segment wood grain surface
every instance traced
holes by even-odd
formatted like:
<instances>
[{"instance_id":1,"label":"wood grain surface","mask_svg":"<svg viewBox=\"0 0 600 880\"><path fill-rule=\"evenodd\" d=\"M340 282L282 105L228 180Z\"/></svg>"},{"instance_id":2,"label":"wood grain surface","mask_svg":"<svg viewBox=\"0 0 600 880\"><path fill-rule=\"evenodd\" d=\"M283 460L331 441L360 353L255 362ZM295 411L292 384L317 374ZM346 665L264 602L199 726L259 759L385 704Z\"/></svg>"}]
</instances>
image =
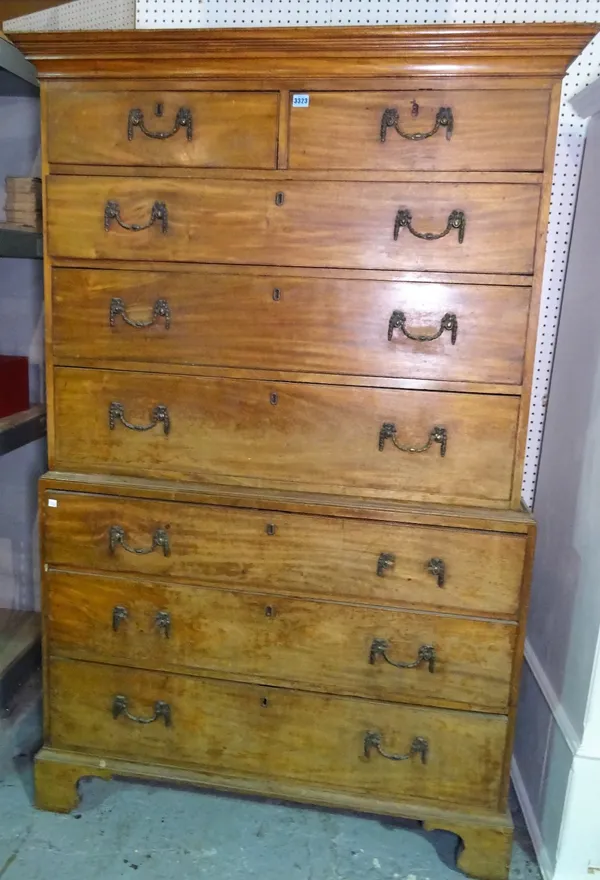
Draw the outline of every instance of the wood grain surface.
<instances>
[{"instance_id":1,"label":"wood grain surface","mask_svg":"<svg viewBox=\"0 0 600 880\"><path fill-rule=\"evenodd\" d=\"M517 631L515 625L454 617L285 598L267 593L243 593L54 571L47 580L49 651L54 655L152 669L183 671L203 670L218 676L376 699L476 710L504 714L508 711L513 652ZM392 662L417 663L422 646L433 646L435 654L434 666L424 661L414 668L395 668L379 654L371 656L372 643L379 638L390 643L386 655ZM113 620L114 608L125 608L126 618Z\"/></svg>"},{"instance_id":2,"label":"wood grain surface","mask_svg":"<svg viewBox=\"0 0 600 880\"><path fill-rule=\"evenodd\" d=\"M424 708L306 693L291 690L142 671L94 663L54 660L50 663L51 743L55 748L76 748L110 755L201 767L216 773L226 772L263 779L311 780L311 785L405 800L418 799L423 805L461 802L465 807L494 809L498 801L500 770L507 720L502 716ZM396 763L372 751L368 758L364 756L364 737L369 730L380 733L384 751L407 754L415 737L424 737L428 743L427 763L423 764L418 755ZM112 708L115 695L125 696L130 713L145 718L153 716L155 701L166 701L171 708L172 724L167 727L161 718L151 724L139 724L123 716L113 719Z\"/></svg>"},{"instance_id":3,"label":"wood grain surface","mask_svg":"<svg viewBox=\"0 0 600 880\"><path fill-rule=\"evenodd\" d=\"M518 399L504 396L441 393L289 383L154 375L150 381L143 373L56 368L55 375L55 462L58 469L210 481L231 480L258 485L292 484L299 490L329 492L344 489L356 496L375 496L409 500L508 506L513 465ZM396 424L399 443L423 447L437 425L445 428L448 440L445 457L436 441L422 454L397 450L389 438L379 449L380 430L385 423ZM129 425L150 426L155 406L167 406L171 428L168 434L160 422L148 431L135 431L117 421L112 431L109 426L109 410L114 401L122 405Z\"/></svg>"},{"instance_id":4,"label":"wood grain surface","mask_svg":"<svg viewBox=\"0 0 600 880\"><path fill-rule=\"evenodd\" d=\"M291 107L289 167L295 169L346 169L429 170L540 170L543 165L549 94L548 90L515 91L457 90L439 91L414 89L410 91L366 92L356 91L311 91L309 107ZM385 141L381 140L382 115L387 108L398 111L398 126L404 134L427 133L434 128L439 108L450 108L453 118L452 128L441 126L435 134L425 139L407 140L392 127L385 127ZM510 137L506 137L508 119L510 123Z\"/></svg>"},{"instance_id":5,"label":"wood grain surface","mask_svg":"<svg viewBox=\"0 0 600 880\"><path fill-rule=\"evenodd\" d=\"M48 244L51 257L135 260L147 258L232 264L441 271L531 273L540 190L537 184L490 184L331 182L228 180L198 180L57 176L48 178ZM467 219L463 244L455 229L439 240L420 240L403 227L394 241L395 220L398 210L410 210L416 232L438 234L446 229L451 212L462 211ZM124 224L148 224L154 203L164 203L168 212L168 229L163 233L160 222L139 232L121 228L114 219L105 230L105 209L108 201L118 203ZM282 193L283 204L277 205L278 193Z\"/></svg>"},{"instance_id":6,"label":"wood grain surface","mask_svg":"<svg viewBox=\"0 0 600 880\"><path fill-rule=\"evenodd\" d=\"M257 277L240 274L207 274L69 269L53 270L53 352L56 363L85 360L112 367L114 361L237 367L296 371L301 381L303 372L520 385L522 373L530 294L529 288L439 283L409 283L328 278L287 277L284 270ZM404 313L406 332L412 335L436 335L446 314L455 315L457 331L454 344L449 330L433 341L412 341L397 327L388 339L390 319L398 310ZM126 311L110 319L111 304L121 299ZM159 300L168 304L168 319L154 316ZM150 327L131 327L126 321L153 322Z\"/></svg>"},{"instance_id":7,"label":"wood grain surface","mask_svg":"<svg viewBox=\"0 0 600 880\"><path fill-rule=\"evenodd\" d=\"M68 492L55 487L45 490L41 498L44 521L45 559L50 568L90 571L192 582L205 586L304 597L322 598L399 608L418 608L480 616L514 619L518 608L526 546L526 536L453 527L457 515L437 518L438 527L384 523L368 520L369 510L364 508L361 519L287 513L277 510L256 510L95 494L99 481L85 492ZM170 553L131 554L119 546L111 553L108 534L113 524L123 527L128 545L140 549L152 547L152 534L160 527L168 532ZM443 588L427 568L431 558L442 559L446 568ZM392 554L394 561L378 576L378 560L382 553ZM324 504L312 509L324 513Z\"/></svg>"},{"instance_id":8,"label":"wood grain surface","mask_svg":"<svg viewBox=\"0 0 600 880\"><path fill-rule=\"evenodd\" d=\"M50 89L48 95L48 158L50 162L110 166L114 165L240 168L274 168L276 164L278 109L278 92L182 92L161 90L154 92L83 92L72 90L66 92ZM183 108L191 115L191 139L187 137L187 127L181 127L169 139L153 138L144 134L139 126L133 126L131 141L128 137L128 118L132 109L142 110L144 127L151 132L172 132L178 113ZM160 104L161 116L156 115L156 106Z\"/></svg>"}]
</instances>

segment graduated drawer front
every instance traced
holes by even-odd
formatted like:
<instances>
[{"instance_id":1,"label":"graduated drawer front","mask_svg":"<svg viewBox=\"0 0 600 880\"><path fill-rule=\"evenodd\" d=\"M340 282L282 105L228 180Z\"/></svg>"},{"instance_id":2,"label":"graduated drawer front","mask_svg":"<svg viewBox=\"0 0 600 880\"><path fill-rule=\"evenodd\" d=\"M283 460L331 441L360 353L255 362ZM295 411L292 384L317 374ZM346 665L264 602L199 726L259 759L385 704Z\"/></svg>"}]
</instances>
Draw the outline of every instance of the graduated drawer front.
<instances>
[{"instance_id":1,"label":"graduated drawer front","mask_svg":"<svg viewBox=\"0 0 600 880\"><path fill-rule=\"evenodd\" d=\"M404 606L515 619L518 608L526 546L525 536L451 528L451 519L445 527L385 524L371 521L179 503L47 490L43 496L45 560L50 567L169 579L231 589L326 598L399 607ZM151 550L157 529L167 532L169 546L141 554L132 550ZM111 544L111 531L115 526L123 530L127 551L122 543ZM430 561L442 560L444 576L440 579Z\"/></svg>"},{"instance_id":2,"label":"graduated drawer front","mask_svg":"<svg viewBox=\"0 0 600 880\"><path fill-rule=\"evenodd\" d=\"M549 91L513 90L467 91L309 92L309 106L290 108L290 127L289 168L296 169L461 170L531 171L543 169L549 99ZM406 135L425 134L437 126L437 131L428 138L411 140L400 135L394 126Z\"/></svg>"},{"instance_id":3,"label":"graduated drawer front","mask_svg":"<svg viewBox=\"0 0 600 880\"><path fill-rule=\"evenodd\" d=\"M48 92L47 125L48 158L50 162L92 165L171 166L272 169L276 167L279 93L227 92L81 92L49 88ZM169 138L156 138L144 133L144 129L153 134L175 132ZM157 105L162 105L162 116L156 116Z\"/></svg>"},{"instance_id":4,"label":"graduated drawer front","mask_svg":"<svg viewBox=\"0 0 600 880\"><path fill-rule=\"evenodd\" d=\"M151 179L53 176L48 180L48 250L53 257L97 259L156 260L311 267L517 273L532 272L537 214L540 192L538 184L482 184L216 180ZM398 210L410 210L415 232L438 234L446 229L451 213L462 210L466 221L463 244L459 243L459 231L455 228L439 240L422 240L405 228L400 228L395 242L394 232ZM156 219L151 227L137 232L122 228L114 218L105 219L106 204L117 205L123 224L147 224L157 203L166 209L166 219Z\"/></svg>"},{"instance_id":5,"label":"graduated drawer front","mask_svg":"<svg viewBox=\"0 0 600 880\"><path fill-rule=\"evenodd\" d=\"M520 384L530 297L530 288L426 283L402 283L323 278L296 278L283 275L260 276L70 269L53 270L53 343L56 362L84 360L210 365L264 369L491 383ZM454 330L448 323L436 340L415 342L405 334L436 336L446 315L454 316ZM404 314L404 332L398 325L398 313ZM151 325L132 328L130 321Z\"/></svg>"},{"instance_id":6,"label":"graduated drawer front","mask_svg":"<svg viewBox=\"0 0 600 880\"><path fill-rule=\"evenodd\" d=\"M499 801L507 725L505 716L398 705L367 700L311 694L282 689L134 670L94 663L52 660L49 667L50 742L53 747L83 749L98 755L111 754L138 761L197 766L214 773L290 781L321 787L392 799L458 804L496 810ZM365 738L368 733L380 734L380 748L389 753L409 753L415 738L422 737L427 742L427 759L424 764L418 752L405 761L386 760L371 746L365 756ZM172 723L166 726L163 714L153 723L139 724L125 716L119 706L138 717L152 718L157 700L167 704Z\"/></svg>"},{"instance_id":7,"label":"graduated drawer front","mask_svg":"<svg viewBox=\"0 0 600 880\"><path fill-rule=\"evenodd\" d=\"M55 369L55 469L215 482L222 478L265 486L283 484L300 489L443 503L508 505L511 491L519 399L506 396L396 390L137 373L59 368ZM387 433L395 424L397 443L427 450L417 454L397 449Z\"/></svg>"},{"instance_id":8,"label":"graduated drawer front","mask_svg":"<svg viewBox=\"0 0 600 880\"><path fill-rule=\"evenodd\" d=\"M454 617L285 598L268 594L255 594L52 571L46 580L49 648L52 655L155 669L211 671L219 676L249 678L266 683L378 699L502 713L507 713L517 625ZM393 663L407 663L409 668L397 668L386 661L386 657Z\"/></svg>"}]
</instances>

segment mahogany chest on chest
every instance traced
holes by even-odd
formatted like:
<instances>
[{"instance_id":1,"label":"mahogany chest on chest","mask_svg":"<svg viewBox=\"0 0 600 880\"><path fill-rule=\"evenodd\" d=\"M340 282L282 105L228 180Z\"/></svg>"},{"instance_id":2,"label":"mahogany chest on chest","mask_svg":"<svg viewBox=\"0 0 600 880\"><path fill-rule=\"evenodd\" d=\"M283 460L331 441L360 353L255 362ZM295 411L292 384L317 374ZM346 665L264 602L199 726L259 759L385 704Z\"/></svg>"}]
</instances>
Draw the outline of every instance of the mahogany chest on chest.
<instances>
[{"instance_id":1,"label":"mahogany chest on chest","mask_svg":"<svg viewBox=\"0 0 600 880\"><path fill-rule=\"evenodd\" d=\"M37 802L42 809L70 810L80 776L153 778L416 819L456 833L465 843L458 865L473 876L503 880L510 860L512 826L505 810L535 526L520 497L561 77L596 27L544 25L23 34L14 40L38 66L42 80L50 471L41 482L46 742L36 761Z\"/></svg>"}]
</instances>

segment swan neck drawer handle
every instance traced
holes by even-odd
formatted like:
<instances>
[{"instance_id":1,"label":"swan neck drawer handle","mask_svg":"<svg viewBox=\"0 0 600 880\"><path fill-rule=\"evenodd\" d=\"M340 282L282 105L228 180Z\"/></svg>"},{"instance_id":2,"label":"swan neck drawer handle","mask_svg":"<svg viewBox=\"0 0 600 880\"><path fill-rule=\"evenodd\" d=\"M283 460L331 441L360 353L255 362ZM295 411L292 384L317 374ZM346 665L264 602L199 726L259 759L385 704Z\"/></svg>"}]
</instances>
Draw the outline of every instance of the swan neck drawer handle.
<instances>
[{"instance_id":1,"label":"swan neck drawer handle","mask_svg":"<svg viewBox=\"0 0 600 880\"><path fill-rule=\"evenodd\" d=\"M378 732L372 731L368 731L364 737L364 758L370 758L371 750L374 749L384 758L395 761L402 761L407 760L416 754L420 755L422 764L426 764L429 747L428 741L424 738L419 736L414 738L411 744L409 752L405 754L395 754L384 751L382 744L382 737Z\"/></svg>"},{"instance_id":2,"label":"swan neck drawer handle","mask_svg":"<svg viewBox=\"0 0 600 880\"><path fill-rule=\"evenodd\" d=\"M441 233L419 233L412 225L412 215L410 211L406 209L400 209L397 213L394 228L394 241L397 241L399 233L402 228L407 228L410 233L417 238L429 241L437 240L446 236L454 229L458 230L458 242L462 244L465 236L466 222L466 216L463 211L458 210L454 210L449 214L446 227Z\"/></svg>"},{"instance_id":3,"label":"swan neck drawer handle","mask_svg":"<svg viewBox=\"0 0 600 880\"><path fill-rule=\"evenodd\" d=\"M192 111L182 106L177 112L172 129L167 131L153 131L146 128L144 120L144 115L142 110L138 108L130 109L128 116L128 140L132 142L134 135L134 128L137 127L147 137L154 139L164 140L174 136L183 127L186 131L186 137L189 142L193 139L193 124Z\"/></svg>"},{"instance_id":4,"label":"swan neck drawer handle","mask_svg":"<svg viewBox=\"0 0 600 880\"><path fill-rule=\"evenodd\" d=\"M147 321L135 321L128 317L126 304L122 298L114 297L110 300L109 315L109 326L114 327L116 322L116 318L120 316L126 324L132 327L139 328L144 328L152 326L157 322L159 318L164 318L166 330L170 329L171 317L171 311L167 300L163 299L156 300L153 309L152 318Z\"/></svg>"},{"instance_id":5,"label":"swan neck drawer handle","mask_svg":"<svg viewBox=\"0 0 600 880\"><path fill-rule=\"evenodd\" d=\"M131 714L128 708L128 700L126 696L122 695L117 695L113 697L112 710L113 718L116 719L123 716L132 721L141 724L150 724L162 717L166 727L171 726L172 720L171 708L169 704L163 701L156 701L154 704L154 712L152 716L148 717L142 717Z\"/></svg>"},{"instance_id":6,"label":"swan neck drawer handle","mask_svg":"<svg viewBox=\"0 0 600 880\"><path fill-rule=\"evenodd\" d=\"M125 529L119 525L112 525L109 530L109 551L114 554L118 545L130 553L138 555L146 555L151 553L158 549L162 549L164 557L169 557L171 552L168 533L165 529L160 528L156 529L152 536L152 542L150 547L142 548L135 548L127 543Z\"/></svg>"},{"instance_id":7,"label":"swan neck drawer handle","mask_svg":"<svg viewBox=\"0 0 600 880\"><path fill-rule=\"evenodd\" d=\"M384 577L387 571L392 571L395 565L396 559L395 554L383 552L379 556L377 562L376 574L380 577Z\"/></svg>"},{"instance_id":8,"label":"swan neck drawer handle","mask_svg":"<svg viewBox=\"0 0 600 880\"><path fill-rule=\"evenodd\" d=\"M109 407L109 426L110 430L114 430L116 426L116 422L120 421L124 426L130 430L139 431L147 431L152 429L162 422L165 435L170 433L170 419L168 409L165 405L158 405L153 408L151 414L151 422L147 425L135 425L127 421L125 417L125 408L123 404L113 401Z\"/></svg>"},{"instance_id":9,"label":"swan neck drawer handle","mask_svg":"<svg viewBox=\"0 0 600 880\"><path fill-rule=\"evenodd\" d=\"M170 613L166 611L158 611L155 616L155 624L159 631L163 634L165 638L169 639L171 634L171 620Z\"/></svg>"},{"instance_id":10,"label":"swan neck drawer handle","mask_svg":"<svg viewBox=\"0 0 600 880\"><path fill-rule=\"evenodd\" d=\"M151 209L150 218L149 222L145 224L128 224L123 221L121 217L119 203L115 201L107 201L104 210L104 228L107 233L111 226L112 221L115 220L119 226L126 230L136 232L145 230L153 226L155 222L160 221L161 225L161 230L164 235L168 230L168 210L165 202L155 201Z\"/></svg>"},{"instance_id":11,"label":"swan neck drawer handle","mask_svg":"<svg viewBox=\"0 0 600 880\"><path fill-rule=\"evenodd\" d=\"M445 330L451 333L451 344L455 346L458 330L458 324L456 315L452 313L447 313L441 318L439 329L431 335L425 335L413 334L406 329L406 316L404 312L399 310L395 310L390 317L388 325L388 341L392 341L394 329L399 329L404 336L411 340L419 342L427 342L437 340Z\"/></svg>"},{"instance_id":12,"label":"swan neck drawer handle","mask_svg":"<svg viewBox=\"0 0 600 880\"><path fill-rule=\"evenodd\" d=\"M369 662L372 666L380 656L389 664L397 668L408 669L418 668L423 663L428 663L430 673L435 673L436 657L436 653L434 645L422 645L419 647L416 660L411 662L397 662L390 659L386 653L390 646L389 640L380 638L375 638L372 642L369 657Z\"/></svg>"},{"instance_id":13,"label":"swan neck drawer handle","mask_svg":"<svg viewBox=\"0 0 600 880\"><path fill-rule=\"evenodd\" d=\"M113 607L112 616L112 628L115 633L119 630L120 624L128 619L129 615L128 609L122 605L117 605Z\"/></svg>"},{"instance_id":14,"label":"swan neck drawer handle","mask_svg":"<svg viewBox=\"0 0 600 880\"><path fill-rule=\"evenodd\" d=\"M427 564L427 571L432 575L437 578L437 583L438 587L443 588L445 584L446 570L445 562L440 558L434 557L429 560Z\"/></svg>"},{"instance_id":15,"label":"swan neck drawer handle","mask_svg":"<svg viewBox=\"0 0 600 880\"><path fill-rule=\"evenodd\" d=\"M395 423L383 423L379 433L379 451L383 451L386 439L391 439L395 447L401 451L412 453L421 453L425 452L432 446L434 442L440 444L440 453L441 457L445 457L447 446L447 432L445 428L440 426L435 426L430 432L427 441L421 446L412 446L400 444L397 439L397 431Z\"/></svg>"},{"instance_id":16,"label":"swan neck drawer handle","mask_svg":"<svg viewBox=\"0 0 600 880\"><path fill-rule=\"evenodd\" d=\"M451 107L440 107L437 112L433 126L428 132L407 133L400 128L400 115L397 108L386 108L382 115L380 130L380 140L383 144L386 140L388 128L392 128L404 139L416 141L424 140L433 136L442 128L446 128L446 138L448 141L452 138L454 121Z\"/></svg>"}]
</instances>

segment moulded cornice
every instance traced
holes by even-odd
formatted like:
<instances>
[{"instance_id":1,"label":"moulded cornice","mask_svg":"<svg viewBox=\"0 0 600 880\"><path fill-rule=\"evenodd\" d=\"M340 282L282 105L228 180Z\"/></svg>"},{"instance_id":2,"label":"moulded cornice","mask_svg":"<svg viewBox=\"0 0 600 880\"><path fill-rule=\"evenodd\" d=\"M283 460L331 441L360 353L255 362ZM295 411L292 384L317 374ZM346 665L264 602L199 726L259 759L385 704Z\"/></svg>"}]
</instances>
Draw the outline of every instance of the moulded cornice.
<instances>
[{"instance_id":1,"label":"moulded cornice","mask_svg":"<svg viewBox=\"0 0 600 880\"><path fill-rule=\"evenodd\" d=\"M545 24L354 27L254 28L240 29L93 31L9 34L11 39L36 66L42 77L100 77L125 75L146 78L161 76L297 76L399 76L407 74L509 74L562 76L571 62L600 30L600 24Z\"/></svg>"}]
</instances>

